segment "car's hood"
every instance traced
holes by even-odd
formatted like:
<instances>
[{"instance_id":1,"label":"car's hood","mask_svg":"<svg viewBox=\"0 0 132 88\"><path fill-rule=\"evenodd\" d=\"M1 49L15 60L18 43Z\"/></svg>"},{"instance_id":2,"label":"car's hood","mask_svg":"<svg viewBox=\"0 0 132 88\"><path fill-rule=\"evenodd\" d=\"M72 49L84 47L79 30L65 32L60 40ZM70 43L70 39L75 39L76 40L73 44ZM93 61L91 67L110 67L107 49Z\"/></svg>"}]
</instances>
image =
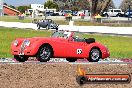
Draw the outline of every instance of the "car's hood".
<instances>
[{"instance_id":1,"label":"car's hood","mask_svg":"<svg viewBox=\"0 0 132 88\"><path fill-rule=\"evenodd\" d=\"M21 42L25 40L29 40L30 42L41 41L47 41L45 40L49 41L53 41L66 40L63 38L59 38L47 37L35 37L31 38L21 38L15 39L20 41L21 41Z\"/></svg>"}]
</instances>

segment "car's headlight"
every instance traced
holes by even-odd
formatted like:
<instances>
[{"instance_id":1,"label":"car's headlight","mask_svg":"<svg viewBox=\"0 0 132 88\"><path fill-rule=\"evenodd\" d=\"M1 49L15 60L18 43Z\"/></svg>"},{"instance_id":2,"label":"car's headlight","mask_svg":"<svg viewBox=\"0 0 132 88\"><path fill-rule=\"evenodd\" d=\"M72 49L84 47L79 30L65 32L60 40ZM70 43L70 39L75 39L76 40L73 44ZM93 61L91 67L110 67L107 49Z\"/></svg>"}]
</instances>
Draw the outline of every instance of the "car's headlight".
<instances>
[{"instance_id":1,"label":"car's headlight","mask_svg":"<svg viewBox=\"0 0 132 88\"><path fill-rule=\"evenodd\" d=\"M29 46L30 45L30 41L28 40L24 40L24 45Z\"/></svg>"},{"instance_id":2,"label":"car's headlight","mask_svg":"<svg viewBox=\"0 0 132 88\"><path fill-rule=\"evenodd\" d=\"M19 45L18 44L18 40L15 40L14 43L15 46Z\"/></svg>"}]
</instances>

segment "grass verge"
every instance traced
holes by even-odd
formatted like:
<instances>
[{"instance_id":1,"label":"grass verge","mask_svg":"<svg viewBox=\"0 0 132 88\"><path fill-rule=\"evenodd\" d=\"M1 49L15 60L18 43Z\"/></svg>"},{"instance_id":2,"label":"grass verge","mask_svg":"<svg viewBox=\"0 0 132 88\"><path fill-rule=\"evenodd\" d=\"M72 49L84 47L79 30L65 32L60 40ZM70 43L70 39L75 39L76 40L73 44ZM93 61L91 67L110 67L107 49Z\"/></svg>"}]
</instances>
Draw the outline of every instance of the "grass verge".
<instances>
[{"instance_id":1,"label":"grass verge","mask_svg":"<svg viewBox=\"0 0 132 88\"><path fill-rule=\"evenodd\" d=\"M131 22L121 23L117 21L111 20L113 21L109 21L109 19L107 23L107 21L103 23L99 23L95 22L85 21L82 19L80 21L78 20L74 21L74 25L83 26L110 26L114 27L112 26L117 27L132 27L132 26ZM34 20L33 19L29 17L25 17L25 19L23 20L18 20L20 19L16 16L0 16L0 21L13 22L19 22L26 23L30 23ZM68 25L69 23L69 21L63 20L56 20L54 21L60 25ZM37 18L35 19L45 19L41 17Z\"/></svg>"}]
</instances>

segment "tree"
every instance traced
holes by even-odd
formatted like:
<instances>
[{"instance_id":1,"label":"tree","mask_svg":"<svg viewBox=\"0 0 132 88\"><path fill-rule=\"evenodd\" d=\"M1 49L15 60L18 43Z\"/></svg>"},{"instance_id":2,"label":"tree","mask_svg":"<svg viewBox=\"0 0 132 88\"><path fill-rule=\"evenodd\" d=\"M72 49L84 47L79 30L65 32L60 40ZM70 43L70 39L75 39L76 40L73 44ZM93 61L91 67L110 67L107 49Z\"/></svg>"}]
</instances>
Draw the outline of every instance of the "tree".
<instances>
[{"instance_id":1,"label":"tree","mask_svg":"<svg viewBox=\"0 0 132 88\"><path fill-rule=\"evenodd\" d=\"M98 14L102 14L104 11L108 9L112 2L112 0L92 0L92 15Z\"/></svg>"},{"instance_id":2,"label":"tree","mask_svg":"<svg viewBox=\"0 0 132 88\"><path fill-rule=\"evenodd\" d=\"M7 3L4 3L4 5L7 5Z\"/></svg>"},{"instance_id":3,"label":"tree","mask_svg":"<svg viewBox=\"0 0 132 88\"><path fill-rule=\"evenodd\" d=\"M122 2L120 7L123 11L127 11L128 9L129 4L132 10L132 0L123 0L123 2Z\"/></svg>"},{"instance_id":4,"label":"tree","mask_svg":"<svg viewBox=\"0 0 132 88\"><path fill-rule=\"evenodd\" d=\"M54 2L50 1L47 1L46 3L45 1L44 8L48 7L50 9L57 9L58 11L59 7L58 4Z\"/></svg>"},{"instance_id":5,"label":"tree","mask_svg":"<svg viewBox=\"0 0 132 88\"><path fill-rule=\"evenodd\" d=\"M29 6L20 6L16 8L22 13L25 13L26 10L32 8Z\"/></svg>"},{"instance_id":6,"label":"tree","mask_svg":"<svg viewBox=\"0 0 132 88\"><path fill-rule=\"evenodd\" d=\"M57 5L58 3L59 9L64 10L64 9L67 10L67 9L72 10L70 9L74 10L72 9L79 10L83 10L84 9L89 10L90 9L90 5L88 1L89 0L54 0L55 3L56 1Z\"/></svg>"}]
</instances>

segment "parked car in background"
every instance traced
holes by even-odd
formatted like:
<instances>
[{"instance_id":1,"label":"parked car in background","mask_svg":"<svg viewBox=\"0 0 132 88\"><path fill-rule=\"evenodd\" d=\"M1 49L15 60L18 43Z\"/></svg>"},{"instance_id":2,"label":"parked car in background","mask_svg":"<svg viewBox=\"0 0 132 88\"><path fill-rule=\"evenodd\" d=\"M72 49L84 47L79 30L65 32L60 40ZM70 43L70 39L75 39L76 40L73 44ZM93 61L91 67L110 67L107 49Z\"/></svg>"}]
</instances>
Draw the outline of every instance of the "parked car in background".
<instances>
[{"instance_id":1,"label":"parked car in background","mask_svg":"<svg viewBox=\"0 0 132 88\"><path fill-rule=\"evenodd\" d=\"M108 11L103 13L103 17L104 16L110 17L108 16L113 17L124 16L124 11L123 13L121 9L109 9Z\"/></svg>"},{"instance_id":2,"label":"parked car in background","mask_svg":"<svg viewBox=\"0 0 132 88\"><path fill-rule=\"evenodd\" d=\"M42 20L39 22L37 24L38 29L40 29L42 27L43 28L50 29L54 29L58 30L58 26L60 26L52 20L50 19L44 19L46 20Z\"/></svg>"},{"instance_id":3,"label":"parked car in background","mask_svg":"<svg viewBox=\"0 0 132 88\"><path fill-rule=\"evenodd\" d=\"M66 14L72 14L72 10L61 10L59 13L60 16L64 16Z\"/></svg>"},{"instance_id":4,"label":"parked car in background","mask_svg":"<svg viewBox=\"0 0 132 88\"><path fill-rule=\"evenodd\" d=\"M46 15L49 16L59 16L59 12L46 12Z\"/></svg>"},{"instance_id":5,"label":"parked car in background","mask_svg":"<svg viewBox=\"0 0 132 88\"><path fill-rule=\"evenodd\" d=\"M78 11L77 16L82 16L80 15L84 14L84 11L82 10L83 11Z\"/></svg>"},{"instance_id":6,"label":"parked car in background","mask_svg":"<svg viewBox=\"0 0 132 88\"><path fill-rule=\"evenodd\" d=\"M59 12L55 12L50 16L59 16Z\"/></svg>"},{"instance_id":7,"label":"parked car in background","mask_svg":"<svg viewBox=\"0 0 132 88\"><path fill-rule=\"evenodd\" d=\"M128 17L129 15L132 16L132 10L128 10L125 12L125 16Z\"/></svg>"},{"instance_id":8,"label":"parked car in background","mask_svg":"<svg viewBox=\"0 0 132 88\"><path fill-rule=\"evenodd\" d=\"M77 16L78 11L72 11L72 15L75 16Z\"/></svg>"}]
</instances>

